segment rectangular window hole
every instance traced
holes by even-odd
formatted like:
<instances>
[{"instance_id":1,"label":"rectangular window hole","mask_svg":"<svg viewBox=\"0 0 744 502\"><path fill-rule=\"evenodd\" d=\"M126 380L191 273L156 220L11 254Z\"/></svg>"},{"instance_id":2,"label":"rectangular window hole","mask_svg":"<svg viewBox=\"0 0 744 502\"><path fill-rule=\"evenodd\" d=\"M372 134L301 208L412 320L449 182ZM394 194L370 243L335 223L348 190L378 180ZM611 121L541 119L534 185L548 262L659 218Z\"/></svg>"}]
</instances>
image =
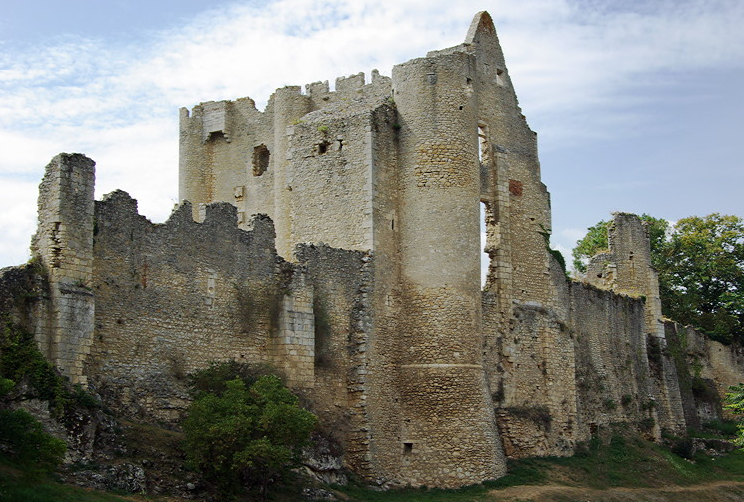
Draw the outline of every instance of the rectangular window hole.
<instances>
[{"instance_id":1,"label":"rectangular window hole","mask_svg":"<svg viewBox=\"0 0 744 502\"><path fill-rule=\"evenodd\" d=\"M403 445L403 453L404 455L411 454L413 450L413 443L411 442L404 442Z\"/></svg>"}]
</instances>

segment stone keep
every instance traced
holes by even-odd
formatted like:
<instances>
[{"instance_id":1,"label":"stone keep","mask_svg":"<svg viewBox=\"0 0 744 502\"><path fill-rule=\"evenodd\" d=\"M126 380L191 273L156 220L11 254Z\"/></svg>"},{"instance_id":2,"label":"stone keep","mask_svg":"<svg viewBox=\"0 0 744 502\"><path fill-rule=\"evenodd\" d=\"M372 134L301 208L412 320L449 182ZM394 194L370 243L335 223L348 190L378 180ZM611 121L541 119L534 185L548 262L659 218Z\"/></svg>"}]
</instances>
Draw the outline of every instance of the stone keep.
<instances>
[{"instance_id":1,"label":"stone keep","mask_svg":"<svg viewBox=\"0 0 744 502\"><path fill-rule=\"evenodd\" d=\"M494 408L509 438L504 440L510 455L566 454L589 433L575 422L581 419L574 361L578 356L566 326L570 321L572 301L544 243L551 226L549 194L540 179L536 137L521 113L491 18L484 12L476 15L463 44L394 66L391 79L374 72L367 85L363 74L337 79L334 93L325 82L277 90L263 113L256 110L252 99L206 103L181 112L180 199L191 201L197 221L205 204L223 200L237 206L239 224L247 225L249 213L267 213L275 222L278 254L290 258L297 243L322 242L337 248L369 252L373 258L370 331L367 341L367 369L364 377L366 426L369 430L364 456L371 475L417 485L457 486L503 475L504 459ZM489 273L485 292L480 287L480 203L485 203ZM653 391L645 373L639 386L626 390L644 402ZM602 373L614 349L604 340L596 340ZM533 410L549 410L550 425L534 420ZM645 353L645 335L637 334L633 347ZM643 331L643 319L630 315L637 331ZM600 329L615 329L615 318ZM638 421L647 417L637 409Z\"/></svg>"},{"instance_id":2,"label":"stone keep","mask_svg":"<svg viewBox=\"0 0 744 502\"><path fill-rule=\"evenodd\" d=\"M344 465L371 483L454 487L503 476L507 457L569 455L601 427L620 421L657 440L664 429L679 435L690 424L711 419L716 411L680 387L677 364L664 349L668 332L678 341L682 329L662 322L646 232L636 215L615 214L608 252L593 259L587 282L570 281L545 244L551 228L549 195L540 178L536 139L520 110L490 15L476 14L464 43L393 67L391 79L373 71L369 84L362 73L338 80L332 93L326 82L276 90L262 113L250 98L201 104L180 112L180 205L165 224L153 224L137 213L137 202L120 190L93 201L94 162L81 155L60 154L48 166L39 195L39 226L31 248L47 274L30 309L17 309L14 299L25 269L4 270L0 279L0 307L34 332L41 349L70 379L93 387L113 409L124 415L176 423L189 404L187 375L218 359L270 364L283 371L291 388L307 397L327 434L340 445ZM704 365L704 373L720 391L744 378L744 361L687 333ZM480 204L485 205L486 248L490 260L486 286L480 289Z\"/></svg>"}]
</instances>

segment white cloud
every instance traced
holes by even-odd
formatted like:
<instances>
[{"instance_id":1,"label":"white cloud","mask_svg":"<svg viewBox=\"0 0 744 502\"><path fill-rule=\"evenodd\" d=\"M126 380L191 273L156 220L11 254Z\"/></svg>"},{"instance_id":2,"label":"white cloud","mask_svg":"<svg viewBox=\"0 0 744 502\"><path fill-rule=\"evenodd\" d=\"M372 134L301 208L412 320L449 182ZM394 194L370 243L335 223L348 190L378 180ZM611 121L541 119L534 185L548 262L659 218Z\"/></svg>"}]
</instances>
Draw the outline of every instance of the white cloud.
<instances>
[{"instance_id":1,"label":"white cloud","mask_svg":"<svg viewBox=\"0 0 744 502\"><path fill-rule=\"evenodd\" d=\"M447 0L279 0L265 5L247 4L212 10L183 25L158 32L134 45L67 37L62 44L16 51L0 44L0 110L0 164L3 193L10 184L7 172L40 176L44 165L59 151L82 151L98 162L98 194L122 187L139 199L141 212L161 221L171 209L177 187L177 108L204 101L251 96L261 107L275 88L324 80L376 68L389 76L392 65L462 41L473 13L486 7L493 15L522 106L545 148L558 142L576 142L629 130L641 131L645 109L633 90L643 85L672 86L675 78L704 78L705 69L717 66L742 67L744 63L744 3L737 0L660 1L636 11L616 9L615 2L586 2L563 0L505 0L497 3L467 0L453 4ZM29 239L15 237L32 228L35 195L25 199L16 198L18 213L0 215L0 225L22 250ZM13 245L0 249L0 264L17 261Z\"/></svg>"}]
</instances>

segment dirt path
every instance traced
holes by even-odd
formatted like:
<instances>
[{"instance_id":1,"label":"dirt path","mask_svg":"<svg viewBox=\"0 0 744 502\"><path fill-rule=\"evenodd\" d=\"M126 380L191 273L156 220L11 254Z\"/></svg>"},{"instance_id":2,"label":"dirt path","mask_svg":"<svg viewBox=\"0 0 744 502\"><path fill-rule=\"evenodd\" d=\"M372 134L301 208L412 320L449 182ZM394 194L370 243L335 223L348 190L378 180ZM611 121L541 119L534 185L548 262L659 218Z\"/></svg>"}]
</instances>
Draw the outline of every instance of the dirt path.
<instances>
[{"instance_id":1,"label":"dirt path","mask_svg":"<svg viewBox=\"0 0 744 502\"><path fill-rule=\"evenodd\" d=\"M529 501L542 502L744 502L744 482L723 481L690 486L682 486L674 485L656 488L616 488L601 490L554 485L522 486L492 491L490 495L493 502L525 502Z\"/></svg>"}]
</instances>

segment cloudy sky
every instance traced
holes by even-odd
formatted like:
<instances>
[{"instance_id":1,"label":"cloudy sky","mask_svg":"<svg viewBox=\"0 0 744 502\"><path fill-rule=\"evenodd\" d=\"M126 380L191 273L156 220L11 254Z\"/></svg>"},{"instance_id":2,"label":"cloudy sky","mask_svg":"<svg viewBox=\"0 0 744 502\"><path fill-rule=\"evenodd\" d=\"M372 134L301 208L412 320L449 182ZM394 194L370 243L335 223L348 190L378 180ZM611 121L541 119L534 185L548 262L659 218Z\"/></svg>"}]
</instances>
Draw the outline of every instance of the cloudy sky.
<instances>
[{"instance_id":1,"label":"cloudy sky","mask_svg":"<svg viewBox=\"0 0 744 502\"><path fill-rule=\"evenodd\" d=\"M567 253L588 227L618 209L672 219L715 212L744 215L742 144L744 136L744 0L307 0L245 1L147 0L27 0L0 0L0 201L0 267L24 262L28 257L28 243L35 226L36 192L45 165L58 152L82 152L97 161L97 197L120 187L139 200L140 212L156 222L165 220L177 199L178 108L206 101L251 96L262 108L275 88L334 78L376 68L388 76L393 65L462 42L474 12L486 9L493 16L522 109L539 139L543 180L553 196L553 245Z\"/></svg>"}]
</instances>

